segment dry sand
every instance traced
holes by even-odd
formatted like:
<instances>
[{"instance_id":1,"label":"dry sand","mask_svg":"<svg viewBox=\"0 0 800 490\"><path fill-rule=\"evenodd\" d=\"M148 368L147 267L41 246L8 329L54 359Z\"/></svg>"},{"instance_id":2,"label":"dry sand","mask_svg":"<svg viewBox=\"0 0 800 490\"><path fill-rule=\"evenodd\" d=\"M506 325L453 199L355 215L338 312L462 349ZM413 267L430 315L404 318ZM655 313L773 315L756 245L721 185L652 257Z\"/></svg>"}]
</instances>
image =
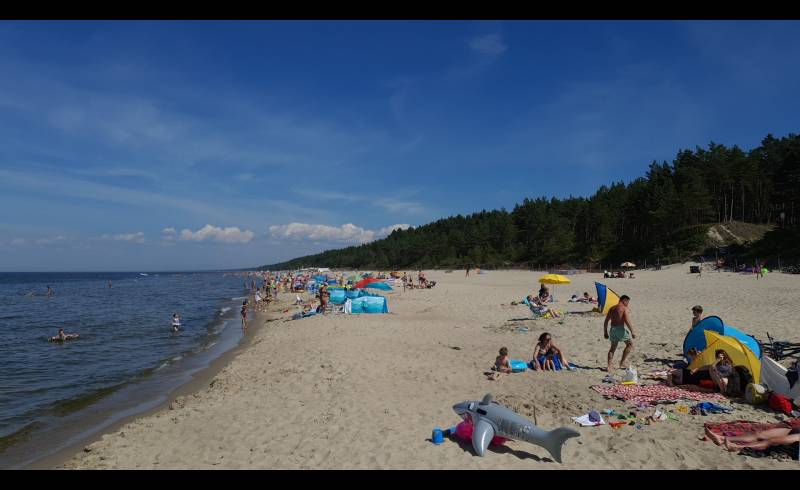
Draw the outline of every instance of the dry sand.
<instances>
[{"instance_id":1,"label":"dry sand","mask_svg":"<svg viewBox=\"0 0 800 490\"><path fill-rule=\"evenodd\" d=\"M542 273L522 271L493 271L465 278L463 270L450 273L430 270L428 277L438 282L435 289L388 293L390 315L318 316L296 321L257 321L253 341L200 392L177 398L169 409L141 418L100 439L58 467L69 468L423 468L608 469L649 468L798 468L798 463L740 456L699 440L704 422L739 419L776 421L773 411L736 403L733 415L694 416L678 414L680 421L665 421L641 428L577 427L569 417L609 408L625 410L626 402L605 399L589 387L601 381L609 342L602 338L602 318L587 305L565 302L572 293L595 292L593 280L603 281L600 274L571 275L572 285L557 286L558 307L568 313L563 320L533 320L526 306L509 305L538 289L536 280ZM760 338L767 334L798 342L797 299L800 295L800 276L771 273L761 280L739 274L705 272L700 279L683 264L660 271L636 272L637 278L604 280L615 292L631 295L632 318L637 336L632 362L643 372L662 367L664 362L679 359L683 339L691 323L691 305L702 304L705 312ZM448 440L438 447L429 441L433 427L455 425L459 420L450 407L459 401L478 399L490 391L498 401L533 419L534 405L539 426L548 430L562 425L576 428L582 435L565 443L562 464L554 463L543 448L515 440L478 458L469 445ZM512 358L530 359L535 339L544 331L550 332L574 364L591 368L576 372L524 372L491 382L484 376L501 346L508 346ZM528 333L514 331L526 325Z\"/></svg>"}]
</instances>

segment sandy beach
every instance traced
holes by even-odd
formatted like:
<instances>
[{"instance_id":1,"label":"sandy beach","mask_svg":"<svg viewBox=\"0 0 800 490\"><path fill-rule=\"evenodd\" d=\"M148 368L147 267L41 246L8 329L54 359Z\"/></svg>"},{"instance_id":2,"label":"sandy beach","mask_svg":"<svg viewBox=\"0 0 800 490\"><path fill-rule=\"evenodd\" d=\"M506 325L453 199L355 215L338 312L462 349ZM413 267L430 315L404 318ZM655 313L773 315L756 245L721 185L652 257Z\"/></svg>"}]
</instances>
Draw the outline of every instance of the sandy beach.
<instances>
[{"instance_id":1,"label":"sandy beach","mask_svg":"<svg viewBox=\"0 0 800 490\"><path fill-rule=\"evenodd\" d=\"M601 383L609 342L603 338L603 317L591 312L591 305L566 302L572 294L595 293L594 281L603 282L620 294L628 294L637 338L631 362L642 372L665 367L665 362L680 359L682 341L691 324L691 306L701 304L705 315L717 315L729 324L764 340L768 331L775 338L799 342L795 307L800 293L800 276L770 272L762 281L751 275L709 272L690 274L688 262L659 271L638 271L635 279L602 279L602 274L572 275L570 285L556 286L557 308L567 313L562 320L533 319L526 305L509 305L538 290L539 271L489 271L464 277L464 270L426 272L438 284L432 289L388 292L389 315L321 315L289 322L289 314L270 322L263 313L252 323L253 339L203 389L177 397L166 410L142 417L106 435L56 467L61 468L263 468L310 469L321 468L392 469L799 469L797 462L741 456L700 440L705 422L744 419L774 423L777 414L766 408L733 403L733 414L700 416L677 414L678 418L641 427L578 427L570 417L611 408L628 413L628 402L605 398L590 387ZM582 434L564 444L563 464L553 462L544 448L513 440L479 458L468 444L448 440L437 446L430 442L432 428L453 426L460 421L451 407L461 401L478 399L491 392L497 401L532 419L534 406L539 427L549 430L561 426L573 427ZM502 345L508 347L511 358L530 360L536 338L544 331L551 333L571 362L586 369L576 371L516 373L491 382L485 375ZM295 295L281 294L276 310L286 309Z\"/></svg>"}]
</instances>

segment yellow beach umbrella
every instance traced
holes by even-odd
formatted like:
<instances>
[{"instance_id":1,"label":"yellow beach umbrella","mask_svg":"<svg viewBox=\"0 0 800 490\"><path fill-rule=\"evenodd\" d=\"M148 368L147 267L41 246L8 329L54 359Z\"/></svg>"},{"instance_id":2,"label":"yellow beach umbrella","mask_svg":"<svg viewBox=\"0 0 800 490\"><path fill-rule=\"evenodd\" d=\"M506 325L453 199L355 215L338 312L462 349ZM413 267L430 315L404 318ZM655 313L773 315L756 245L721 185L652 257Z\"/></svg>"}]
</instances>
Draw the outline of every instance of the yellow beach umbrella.
<instances>
[{"instance_id":1,"label":"yellow beach umbrella","mask_svg":"<svg viewBox=\"0 0 800 490\"><path fill-rule=\"evenodd\" d=\"M539 278L539 283L556 285L561 284L570 284L571 282L569 279L562 275L554 274L547 274Z\"/></svg>"},{"instance_id":2,"label":"yellow beach umbrella","mask_svg":"<svg viewBox=\"0 0 800 490\"><path fill-rule=\"evenodd\" d=\"M718 350L724 350L728 355L735 366L740 366L746 368L753 378L753 383L760 384L761 364L759 360L751 350L736 338L728 336L723 336L715 332L706 329L705 334L707 347L696 357L690 365L688 369L695 369L712 365L716 360L715 352Z\"/></svg>"},{"instance_id":3,"label":"yellow beach umbrella","mask_svg":"<svg viewBox=\"0 0 800 490\"><path fill-rule=\"evenodd\" d=\"M569 279L562 275L554 274L547 274L539 278L538 282L545 284L555 284L553 285L562 284L570 284L571 282Z\"/></svg>"}]
</instances>

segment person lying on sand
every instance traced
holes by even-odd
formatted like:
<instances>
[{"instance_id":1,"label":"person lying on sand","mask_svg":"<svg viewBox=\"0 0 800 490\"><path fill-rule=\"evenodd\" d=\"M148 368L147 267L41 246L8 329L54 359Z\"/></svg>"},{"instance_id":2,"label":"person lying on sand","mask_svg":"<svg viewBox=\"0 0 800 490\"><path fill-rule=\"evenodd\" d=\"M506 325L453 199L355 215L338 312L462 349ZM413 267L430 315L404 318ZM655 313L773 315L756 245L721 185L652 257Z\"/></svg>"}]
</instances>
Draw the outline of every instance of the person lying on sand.
<instances>
[{"instance_id":1,"label":"person lying on sand","mask_svg":"<svg viewBox=\"0 0 800 490\"><path fill-rule=\"evenodd\" d=\"M708 428L705 429L705 434L707 438L719 446L723 446L729 451L739 451L745 448L750 448L763 451L773 446L792 445L796 445L800 443L800 423L796 419L793 421L786 422L786 427L775 428L766 430L753 434L739 436L727 437L715 434Z\"/></svg>"}]
</instances>

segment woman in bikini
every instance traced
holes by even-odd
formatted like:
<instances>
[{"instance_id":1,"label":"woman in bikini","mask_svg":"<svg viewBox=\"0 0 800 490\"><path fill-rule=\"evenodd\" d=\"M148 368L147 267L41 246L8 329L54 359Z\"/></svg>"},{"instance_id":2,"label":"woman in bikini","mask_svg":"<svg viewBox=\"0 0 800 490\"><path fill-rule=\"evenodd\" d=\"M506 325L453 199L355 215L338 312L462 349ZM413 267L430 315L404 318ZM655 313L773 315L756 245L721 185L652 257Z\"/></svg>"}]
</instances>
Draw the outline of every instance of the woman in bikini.
<instances>
[{"instance_id":1,"label":"woman in bikini","mask_svg":"<svg viewBox=\"0 0 800 490\"><path fill-rule=\"evenodd\" d=\"M545 332L539 336L538 342L535 346L534 350L532 363L534 370L555 370L555 365L553 360L555 356L559 356L562 368L565 368L569 365L562 351L554 342L550 333Z\"/></svg>"}]
</instances>

